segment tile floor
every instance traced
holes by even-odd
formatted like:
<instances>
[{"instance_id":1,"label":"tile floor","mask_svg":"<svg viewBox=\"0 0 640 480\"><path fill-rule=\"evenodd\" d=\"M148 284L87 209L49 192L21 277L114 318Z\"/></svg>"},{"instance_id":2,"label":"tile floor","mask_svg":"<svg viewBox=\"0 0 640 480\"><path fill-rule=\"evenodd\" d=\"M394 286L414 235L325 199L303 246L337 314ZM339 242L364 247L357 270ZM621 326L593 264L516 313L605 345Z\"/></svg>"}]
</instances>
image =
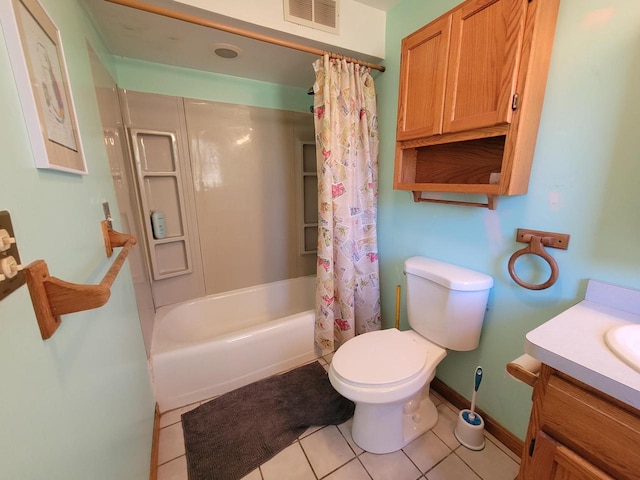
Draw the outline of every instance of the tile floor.
<instances>
[{"instance_id":1,"label":"tile floor","mask_svg":"<svg viewBox=\"0 0 640 480\"><path fill-rule=\"evenodd\" d=\"M453 434L459 411L435 394L431 395L439 411L439 420L436 426L398 452L381 455L366 453L353 442L350 432L351 420L337 426L314 427L309 429L291 445L241 480L422 480L514 480L518 471L520 459L488 433L485 448L480 452L471 451L460 445ZM162 414L160 422L161 429L159 443L158 480L187 480L186 460L180 414L197 407L200 402ZM318 360L327 368L330 358L326 357Z\"/></svg>"}]
</instances>

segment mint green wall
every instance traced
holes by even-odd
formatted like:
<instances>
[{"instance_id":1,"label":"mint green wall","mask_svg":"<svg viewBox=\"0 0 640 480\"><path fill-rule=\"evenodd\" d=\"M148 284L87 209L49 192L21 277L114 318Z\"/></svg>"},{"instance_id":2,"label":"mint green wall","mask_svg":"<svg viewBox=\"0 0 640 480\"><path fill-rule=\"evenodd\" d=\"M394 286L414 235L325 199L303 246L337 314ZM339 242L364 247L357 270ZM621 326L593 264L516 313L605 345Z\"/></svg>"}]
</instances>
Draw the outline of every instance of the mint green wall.
<instances>
[{"instance_id":1,"label":"mint green wall","mask_svg":"<svg viewBox=\"0 0 640 480\"><path fill-rule=\"evenodd\" d=\"M425 255L488 273L495 279L480 346L475 352L451 352L438 368L437 377L470 399L474 367L482 364L485 373L478 397L479 407L523 439L529 414L531 389L505 376L505 364L523 353L524 334L583 298L587 279L592 278L640 289L638 242L640 238L640 187L640 36L640 3L635 0L562 0L542 116L528 195L513 197L501 197L496 211L470 207L412 203L409 193L392 190L395 125L401 39L459 3L455 0L438 1L404 0L387 14L386 72L376 81L381 135L380 166L379 235L384 324L391 327L394 317L395 285L403 282L402 261L411 255ZM513 241L517 227L571 234L569 251L550 249L560 268L559 281L546 291L528 291L516 285L507 274L507 262L512 253L524 246ZM534 268L543 267L532 259L522 258L516 263L522 279L535 279ZM548 276L548 267L539 268L541 282Z\"/></svg>"},{"instance_id":2,"label":"mint green wall","mask_svg":"<svg viewBox=\"0 0 640 480\"><path fill-rule=\"evenodd\" d=\"M131 90L237 104L304 112L309 112L309 108L313 103L313 97L307 94L307 89L292 87L242 78L140 61L122 57L115 57L118 87ZM311 61L308 69L313 72ZM314 77L311 73L311 83Z\"/></svg>"},{"instance_id":3,"label":"mint green wall","mask_svg":"<svg viewBox=\"0 0 640 480\"><path fill-rule=\"evenodd\" d=\"M27 287L23 286L0 303L0 478L28 480L148 479L154 404L129 270L126 264L113 286L110 302L100 309L63 316L63 324L50 340L41 339ZM89 172L85 177L36 169L3 35L0 35L0 165L0 210L10 210L23 263L45 258L52 275L76 283L98 283L111 264L105 257L100 225L103 199L111 202L113 213L118 211L106 156L84 37L96 38L77 1L42 0L61 33Z\"/></svg>"}]
</instances>

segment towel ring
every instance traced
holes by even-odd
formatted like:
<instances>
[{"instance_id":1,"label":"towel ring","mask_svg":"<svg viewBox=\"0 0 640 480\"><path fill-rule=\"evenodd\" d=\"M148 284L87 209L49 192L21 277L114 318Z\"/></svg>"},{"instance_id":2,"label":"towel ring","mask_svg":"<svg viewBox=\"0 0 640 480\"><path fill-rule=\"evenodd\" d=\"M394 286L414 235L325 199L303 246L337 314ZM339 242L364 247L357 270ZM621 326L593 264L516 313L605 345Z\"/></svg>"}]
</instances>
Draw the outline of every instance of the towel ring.
<instances>
[{"instance_id":1,"label":"towel ring","mask_svg":"<svg viewBox=\"0 0 640 480\"><path fill-rule=\"evenodd\" d=\"M542 290L550 287L557 281L559 274L557 262L545 249L543 245L552 245L553 239L549 237L543 237L531 235L528 245L522 249L515 252L510 258L508 264L508 270L511 277L518 285L531 290ZM530 254L537 255L544 259L549 265L551 269L551 274L546 282L539 284L534 284L526 282L519 278L515 272L515 263L518 258L526 254Z\"/></svg>"}]
</instances>

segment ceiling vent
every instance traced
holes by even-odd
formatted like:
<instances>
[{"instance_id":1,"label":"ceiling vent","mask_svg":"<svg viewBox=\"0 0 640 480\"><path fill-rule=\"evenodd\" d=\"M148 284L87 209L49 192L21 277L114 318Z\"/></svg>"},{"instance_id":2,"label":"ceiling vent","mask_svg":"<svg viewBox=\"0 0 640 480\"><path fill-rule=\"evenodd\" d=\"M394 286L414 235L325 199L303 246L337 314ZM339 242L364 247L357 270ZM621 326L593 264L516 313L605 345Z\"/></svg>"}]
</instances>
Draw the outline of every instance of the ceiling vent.
<instances>
[{"instance_id":1,"label":"ceiling vent","mask_svg":"<svg viewBox=\"0 0 640 480\"><path fill-rule=\"evenodd\" d=\"M310 27L319 30L325 31L338 34L338 6L339 0L284 0L284 17L286 21Z\"/></svg>"}]
</instances>

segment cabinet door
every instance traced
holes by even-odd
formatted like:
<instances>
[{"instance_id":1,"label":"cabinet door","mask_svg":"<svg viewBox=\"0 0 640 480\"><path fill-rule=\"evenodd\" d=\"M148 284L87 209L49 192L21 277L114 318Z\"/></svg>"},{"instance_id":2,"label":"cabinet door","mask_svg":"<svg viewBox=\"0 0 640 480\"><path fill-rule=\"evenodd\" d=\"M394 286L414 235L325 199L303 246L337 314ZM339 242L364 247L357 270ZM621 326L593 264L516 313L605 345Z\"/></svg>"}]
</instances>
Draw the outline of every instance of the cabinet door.
<instances>
[{"instance_id":1,"label":"cabinet door","mask_svg":"<svg viewBox=\"0 0 640 480\"><path fill-rule=\"evenodd\" d=\"M449 53L449 60L444 113L444 133L455 132L503 124L511 122L512 106L512 99L515 89L522 44L527 4L527 0L472 0L453 12Z\"/></svg>"},{"instance_id":2,"label":"cabinet door","mask_svg":"<svg viewBox=\"0 0 640 480\"><path fill-rule=\"evenodd\" d=\"M527 479L536 480L544 479L553 480L615 480L610 476L565 446L556 441L543 432L539 432L536 438L535 448L533 454L533 458Z\"/></svg>"},{"instance_id":3,"label":"cabinet door","mask_svg":"<svg viewBox=\"0 0 640 480\"><path fill-rule=\"evenodd\" d=\"M402 45L401 71L400 82L397 139L404 140L429 136L442 133L442 113L443 109L451 18L447 16L426 26L403 40Z\"/></svg>"}]
</instances>

